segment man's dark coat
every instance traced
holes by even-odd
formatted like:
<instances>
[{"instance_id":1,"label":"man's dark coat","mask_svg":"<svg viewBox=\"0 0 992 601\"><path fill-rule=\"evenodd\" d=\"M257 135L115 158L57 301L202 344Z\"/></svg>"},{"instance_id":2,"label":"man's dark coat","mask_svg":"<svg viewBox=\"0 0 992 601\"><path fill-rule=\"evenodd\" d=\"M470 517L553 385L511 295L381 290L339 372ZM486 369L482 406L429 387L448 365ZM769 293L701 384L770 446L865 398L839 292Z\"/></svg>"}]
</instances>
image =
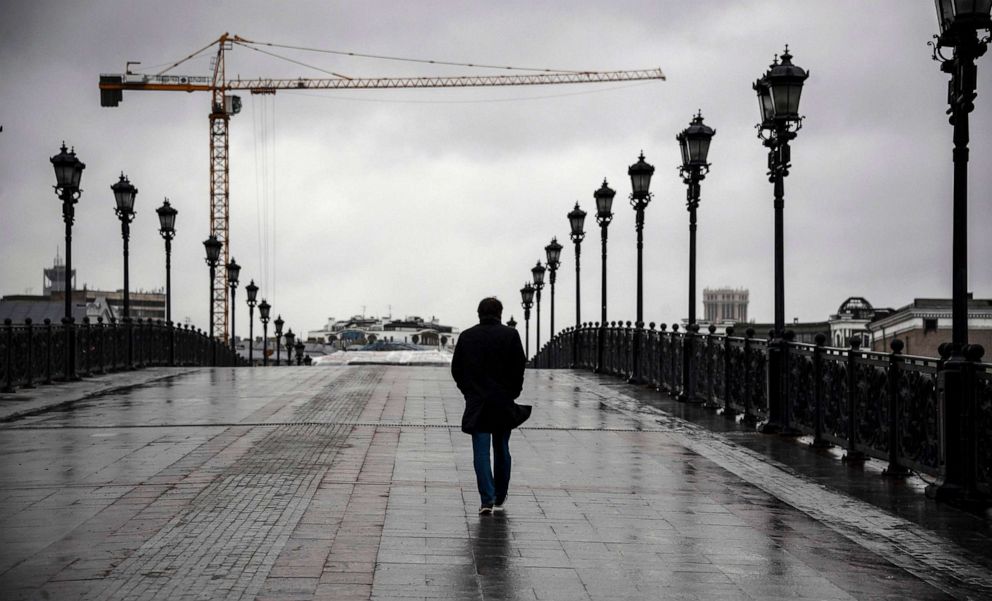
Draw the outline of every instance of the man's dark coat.
<instances>
[{"instance_id":1,"label":"man's dark coat","mask_svg":"<svg viewBox=\"0 0 992 601\"><path fill-rule=\"evenodd\" d=\"M515 329L501 324L497 318L482 318L479 324L466 330L459 336L452 361L452 374L459 389L465 397L466 405L462 420L462 431L468 433L503 431L517 427L530 416L530 407L517 405L513 402L520 394L522 389L526 359L519 335Z\"/></svg>"}]
</instances>

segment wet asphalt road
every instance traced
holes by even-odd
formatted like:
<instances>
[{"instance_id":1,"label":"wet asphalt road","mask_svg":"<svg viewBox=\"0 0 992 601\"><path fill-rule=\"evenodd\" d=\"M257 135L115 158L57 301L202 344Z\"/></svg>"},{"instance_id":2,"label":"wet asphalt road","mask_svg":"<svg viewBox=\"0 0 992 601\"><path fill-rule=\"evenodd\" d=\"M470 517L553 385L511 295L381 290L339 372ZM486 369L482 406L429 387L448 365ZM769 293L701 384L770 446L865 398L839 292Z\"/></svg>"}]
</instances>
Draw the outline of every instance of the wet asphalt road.
<instances>
[{"instance_id":1,"label":"wet asphalt road","mask_svg":"<svg viewBox=\"0 0 992 601\"><path fill-rule=\"evenodd\" d=\"M573 371L528 371L523 401L535 405L534 418L510 438L514 467L506 514L479 518L469 438L458 430L462 401L445 368L353 367L201 370L102 395L0 425L0 597L4 599L844 599L992 599L992 551L988 521L923 499L918 479L895 483L879 478L875 465L854 471L841 465L835 453L809 451L797 441L748 433L734 423L652 392Z\"/></svg>"}]
</instances>

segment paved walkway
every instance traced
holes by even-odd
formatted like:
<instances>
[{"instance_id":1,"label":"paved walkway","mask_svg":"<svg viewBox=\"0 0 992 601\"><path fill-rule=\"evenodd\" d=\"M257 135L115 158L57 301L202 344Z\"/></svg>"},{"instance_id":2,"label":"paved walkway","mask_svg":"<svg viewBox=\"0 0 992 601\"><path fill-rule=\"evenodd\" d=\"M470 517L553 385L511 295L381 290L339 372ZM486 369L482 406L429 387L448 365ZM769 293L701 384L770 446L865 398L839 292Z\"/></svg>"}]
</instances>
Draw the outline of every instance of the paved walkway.
<instances>
[{"instance_id":1,"label":"paved walkway","mask_svg":"<svg viewBox=\"0 0 992 601\"><path fill-rule=\"evenodd\" d=\"M200 370L114 391L0 425L0 597L4 599L798 599L992 599L992 550L988 521L924 500L916 480L898 484L879 478L876 468L847 469L831 453L806 450L796 441L748 433L731 422L668 400L662 395L573 371L529 371L523 396L535 405L534 418L510 439L515 466L506 514L480 518L468 437L458 431L462 402L445 368L362 366Z\"/></svg>"}]
</instances>

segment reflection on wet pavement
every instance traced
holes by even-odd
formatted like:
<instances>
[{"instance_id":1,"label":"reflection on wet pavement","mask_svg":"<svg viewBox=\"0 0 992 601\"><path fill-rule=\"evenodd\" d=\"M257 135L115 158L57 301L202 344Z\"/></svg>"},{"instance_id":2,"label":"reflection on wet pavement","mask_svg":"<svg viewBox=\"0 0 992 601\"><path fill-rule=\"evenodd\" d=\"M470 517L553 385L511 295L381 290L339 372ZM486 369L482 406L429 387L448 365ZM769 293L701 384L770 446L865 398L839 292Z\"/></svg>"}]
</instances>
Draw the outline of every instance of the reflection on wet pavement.
<instances>
[{"instance_id":1,"label":"reflection on wet pavement","mask_svg":"<svg viewBox=\"0 0 992 601\"><path fill-rule=\"evenodd\" d=\"M662 395L568 371L529 371L523 401L536 405L532 420L511 436L514 470L506 514L479 517L469 438L458 430L462 401L445 368L357 367L204 370L100 396L0 426L0 599L412 599L959 599L992 597L992 548L985 520L924 501L912 485L896 488L842 467L829 453L814 453L784 439L748 434L733 423L666 399Z\"/></svg>"}]
</instances>

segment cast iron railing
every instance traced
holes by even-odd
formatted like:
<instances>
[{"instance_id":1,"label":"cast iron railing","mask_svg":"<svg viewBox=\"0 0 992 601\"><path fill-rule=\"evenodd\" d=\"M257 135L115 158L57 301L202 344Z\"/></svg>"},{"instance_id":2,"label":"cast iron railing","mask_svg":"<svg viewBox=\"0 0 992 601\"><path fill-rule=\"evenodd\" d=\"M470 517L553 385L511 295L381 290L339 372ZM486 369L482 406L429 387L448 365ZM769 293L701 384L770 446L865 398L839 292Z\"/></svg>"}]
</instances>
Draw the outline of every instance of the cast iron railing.
<instances>
[{"instance_id":1,"label":"cast iron railing","mask_svg":"<svg viewBox=\"0 0 992 601\"><path fill-rule=\"evenodd\" d=\"M99 317L95 323L84 317L81 324L69 324L70 336L66 336L64 324L53 324L48 318L41 324L34 324L29 318L22 324L13 324L10 319L5 320L0 333L0 390L11 393L18 388L31 388L37 385L66 380L66 338L72 340L75 374L69 374L69 379L134 368L170 365L170 344L174 357L174 364L184 366L213 366L216 357L216 366L229 366L246 364L228 346L187 325L171 326L162 321L136 319L122 322L113 319L107 324ZM132 347L132 365L128 365L128 341Z\"/></svg>"},{"instance_id":2,"label":"cast iron railing","mask_svg":"<svg viewBox=\"0 0 992 601\"><path fill-rule=\"evenodd\" d=\"M904 355L902 341L892 340L889 353L860 349L860 338L852 338L849 348L825 347L825 336L817 336L815 344L796 343L787 331L782 374L769 373L769 338L757 338L750 327L739 337L733 328L718 336L712 326L706 335L691 325L688 331L651 324L640 333L644 337L639 374L648 385L680 399L720 410L727 416L742 416L744 423L755 424L768 420L770 412L778 411L784 433L812 436L814 446L838 445L846 449L846 460L855 461L871 457L887 462L886 474L899 476L910 470L940 478L946 468L944 414L951 409L973 417L969 434L974 460L974 486L985 494L992 494L992 364L978 362L973 396L965 400L966 407L944 407L941 400L942 364L949 357L933 358ZM529 365L539 368L579 368L627 379L633 375L632 350L637 330L628 322L611 322L606 328L590 323L558 333L535 356ZM769 408L768 385L771 377L783 378L784 407ZM602 365L596 365L601 337L603 346Z\"/></svg>"}]
</instances>

